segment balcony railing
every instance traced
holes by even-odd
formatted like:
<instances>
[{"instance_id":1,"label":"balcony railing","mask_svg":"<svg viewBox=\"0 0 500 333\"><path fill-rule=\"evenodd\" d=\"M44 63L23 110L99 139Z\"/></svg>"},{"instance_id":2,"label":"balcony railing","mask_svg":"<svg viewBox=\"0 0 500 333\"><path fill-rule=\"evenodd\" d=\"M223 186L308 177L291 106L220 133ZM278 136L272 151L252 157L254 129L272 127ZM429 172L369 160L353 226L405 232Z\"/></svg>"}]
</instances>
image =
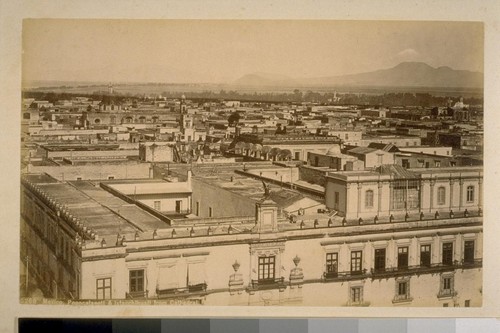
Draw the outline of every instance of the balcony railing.
<instances>
[{"instance_id":1,"label":"balcony railing","mask_svg":"<svg viewBox=\"0 0 500 333\"><path fill-rule=\"evenodd\" d=\"M457 291L456 291L452 289L442 289L444 290L440 290L437 296L437 297L441 299L442 298L450 298L454 297L458 294Z\"/></svg>"},{"instance_id":2,"label":"balcony railing","mask_svg":"<svg viewBox=\"0 0 500 333\"><path fill-rule=\"evenodd\" d=\"M126 293L126 298L129 299L142 299L147 298L148 292L147 290L143 291L138 291Z\"/></svg>"},{"instance_id":3,"label":"balcony railing","mask_svg":"<svg viewBox=\"0 0 500 333\"><path fill-rule=\"evenodd\" d=\"M186 286L186 287L166 289L157 289L156 292L158 298L181 297L201 296L206 295L207 287L207 283L200 283L202 284L190 285Z\"/></svg>"},{"instance_id":4,"label":"balcony railing","mask_svg":"<svg viewBox=\"0 0 500 333\"><path fill-rule=\"evenodd\" d=\"M325 272L324 274L324 278L327 279L333 279L338 277L338 272L336 271L328 271L330 272Z\"/></svg>"},{"instance_id":5,"label":"balcony railing","mask_svg":"<svg viewBox=\"0 0 500 333\"><path fill-rule=\"evenodd\" d=\"M371 269L371 276L373 279L378 278L384 278L393 276L406 275L417 275L429 273L436 273L450 271L457 269L464 269L477 268L482 267L482 259L478 258L473 261L461 262L456 261L448 265L440 263L427 265L419 265L400 267L391 267L380 269Z\"/></svg>"},{"instance_id":6,"label":"balcony railing","mask_svg":"<svg viewBox=\"0 0 500 333\"><path fill-rule=\"evenodd\" d=\"M407 294L404 295L396 295L392 301L392 303L401 303L410 302L414 299Z\"/></svg>"},{"instance_id":7,"label":"balcony railing","mask_svg":"<svg viewBox=\"0 0 500 333\"><path fill-rule=\"evenodd\" d=\"M206 292L207 288L207 284L205 283L199 283L201 284L189 285L188 288L188 292L193 293L202 292Z\"/></svg>"},{"instance_id":8,"label":"balcony railing","mask_svg":"<svg viewBox=\"0 0 500 333\"><path fill-rule=\"evenodd\" d=\"M252 280L248 288L249 291L265 290L274 289L278 289L282 290L286 289L286 285L284 279L284 277L280 277L280 278Z\"/></svg>"},{"instance_id":9,"label":"balcony railing","mask_svg":"<svg viewBox=\"0 0 500 333\"><path fill-rule=\"evenodd\" d=\"M449 265L445 265L441 263L426 265L421 265L398 267L390 267L374 269L373 267L369 272L365 269L356 271L345 271L341 272L333 271L323 273L323 282L329 282L351 280L359 280L367 278L377 279L401 276L406 275L417 275L452 271L458 269L469 269L482 267L482 259L478 258L473 261L461 262L456 261Z\"/></svg>"},{"instance_id":10,"label":"balcony railing","mask_svg":"<svg viewBox=\"0 0 500 333\"><path fill-rule=\"evenodd\" d=\"M337 281L352 280L368 278L369 274L366 269L362 269L364 270L351 271L335 272L324 272L323 277L326 282Z\"/></svg>"}]
</instances>

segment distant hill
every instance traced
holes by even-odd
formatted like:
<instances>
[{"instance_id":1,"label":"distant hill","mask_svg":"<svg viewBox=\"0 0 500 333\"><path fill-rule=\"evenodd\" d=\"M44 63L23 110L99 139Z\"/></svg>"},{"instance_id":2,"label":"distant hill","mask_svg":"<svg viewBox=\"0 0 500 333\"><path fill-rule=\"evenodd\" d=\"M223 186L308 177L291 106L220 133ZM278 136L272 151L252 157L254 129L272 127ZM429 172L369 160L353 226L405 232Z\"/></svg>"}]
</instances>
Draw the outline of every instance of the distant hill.
<instances>
[{"instance_id":1,"label":"distant hill","mask_svg":"<svg viewBox=\"0 0 500 333\"><path fill-rule=\"evenodd\" d=\"M246 75L234 82L235 85L258 86L352 86L393 87L450 87L479 88L483 88L483 73L464 70L455 70L446 66L435 68L425 63L419 62L404 62L392 68L363 73L347 75L311 78L294 79L280 76L264 75L257 73Z\"/></svg>"},{"instance_id":2,"label":"distant hill","mask_svg":"<svg viewBox=\"0 0 500 333\"><path fill-rule=\"evenodd\" d=\"M233 84L241 86L282 86L280 85L286 86L296 84L295 80L287 76L278 74L266 73L258 72L254 73L245 75L233 82Z\"/></svg>"}]
</instances>

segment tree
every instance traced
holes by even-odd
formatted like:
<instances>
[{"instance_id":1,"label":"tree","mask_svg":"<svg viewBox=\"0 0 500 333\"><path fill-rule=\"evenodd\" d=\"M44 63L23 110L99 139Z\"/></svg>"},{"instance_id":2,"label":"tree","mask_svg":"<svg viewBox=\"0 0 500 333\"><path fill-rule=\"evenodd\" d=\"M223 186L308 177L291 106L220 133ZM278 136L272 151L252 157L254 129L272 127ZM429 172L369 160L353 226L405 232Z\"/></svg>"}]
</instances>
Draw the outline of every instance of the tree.
<instances>
[{"instance_id":1,"label":"tree","mask_svg":"<svg viewBox=\"0 0 500 333\"><path fill-rule=\"evenodd\" d=\"M239 123L240 118L240 114L237 112L232 112L228 119L229 126L233 126Z\"/></svg>"}]
</instances>

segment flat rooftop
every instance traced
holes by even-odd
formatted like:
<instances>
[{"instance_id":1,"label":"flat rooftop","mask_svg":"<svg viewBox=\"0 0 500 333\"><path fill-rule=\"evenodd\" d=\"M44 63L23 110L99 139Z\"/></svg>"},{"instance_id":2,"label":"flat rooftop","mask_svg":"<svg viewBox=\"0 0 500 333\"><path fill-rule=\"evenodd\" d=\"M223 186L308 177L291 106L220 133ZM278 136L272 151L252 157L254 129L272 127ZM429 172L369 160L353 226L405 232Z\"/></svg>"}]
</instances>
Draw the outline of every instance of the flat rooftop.
<instances>
[{"instance_id":1,"label":"flat rooftop","mask_svg":"<svg viewBox=\"0 0 500 333\"><path fill-rule=\"evenodd\" d=\"M122 234L133 234L161 228L169 228L168 224L137 206L119 198L97 186L93 182L87 181L78 181L60 182L45 174L29 174L24 176L24 179L36 185L44 195L58 203L72 215L81 220L84 226L93 230L101 238L112 235Z\"/></svg>"},{"instance_id":2,"label":"flat rooftop","mask_svg":"<svg viewBox=\"0 0 500 333\"><path fill-rule=\"evenodd\" d=\"M160 180L156 180L152 179L147 181L137 180L133 181L129 180L125 181L105 182L106 185L128 196L133 195L163 194L182 193L191 193L192 191L190 184L187 182L171 182Z\"/></svg>"},{"instance_id":3,"label":"flat rooftop","mask_svg":"<svg viewBox=\"0 0 500 333\"><path fill-rule=\"evenodd\" d=\"M209 172L202 174L195 172L195 179L200 181L240 195L248 198L256 202L262 199L265 193L263 185L261 180L254 179L234 172L234 168L222 170L217 169L217 172ZM266 183L269 187L271 192L275 197L279 201L283 203L298 200L304 197L304 196L296 191L285 189L277 185ZM266 169L276 169L276 166L271 165ZM259 170L264 170L267 168L259 166Z\"/></svg>"}]
</instances>

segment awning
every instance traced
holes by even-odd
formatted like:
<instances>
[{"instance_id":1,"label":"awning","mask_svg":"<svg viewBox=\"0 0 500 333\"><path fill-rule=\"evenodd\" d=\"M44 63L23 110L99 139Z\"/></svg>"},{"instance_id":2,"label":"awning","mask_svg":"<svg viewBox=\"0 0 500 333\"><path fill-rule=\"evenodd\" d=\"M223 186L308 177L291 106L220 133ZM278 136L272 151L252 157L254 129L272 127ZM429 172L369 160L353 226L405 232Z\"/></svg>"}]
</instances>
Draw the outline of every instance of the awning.
<instances>
[{"instance_id":1,"label":"awning","mask_svg":"<svg viewBox=\"0 0 500 333\"><path fill-rule=\"evenodd\" d=\"M159 270L157 282L157 289L162 290L182 288L186 287L186 281L187 283L185 265L171 264L170 265L164 266L159 267Z\"/></svg>"},{"instance_id":2,"label":"awning","mask_svg":"<svg viewBox=\"0 0 500 333\"><path fill-rule=\"evenodd\" d=\"M191 286L206 283L205 268L204 262L199 262L197 263L189 263L188 266L188 273L187 271L188 279L188 284Z\"/></svg>"}]
</instances>

